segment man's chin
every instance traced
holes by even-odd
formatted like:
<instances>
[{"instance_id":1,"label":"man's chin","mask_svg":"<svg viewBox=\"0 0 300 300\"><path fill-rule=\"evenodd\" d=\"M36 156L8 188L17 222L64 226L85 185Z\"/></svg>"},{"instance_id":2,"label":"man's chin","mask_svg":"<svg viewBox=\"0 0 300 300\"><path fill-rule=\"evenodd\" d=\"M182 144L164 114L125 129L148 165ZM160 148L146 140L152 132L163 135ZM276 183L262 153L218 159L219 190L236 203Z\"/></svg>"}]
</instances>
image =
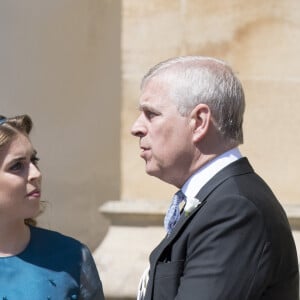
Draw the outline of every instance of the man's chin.
<instances>
[{"instance_id":1,"label":"man's chin","mask_svg":"<svg viewBox=\"0 0 300 300\"><path fill-rule=\"evenodd\" d=\"M152 166L152 169L150 165L149 167L146 163L145 171L148 175L158 177L158 172L159 174L158 170L153 168Z\"/></svg>"},{"instance_id":2,"label":"man's chin","mask_svg":"<svg viewBox=\"0 0 300 300\"><path fill-rule=\"evenodd\" d=\"M163 181L165 181L162 175L163 173L162 174L161 170L152 168L147 168L147 167L146 165L146 170L145 170L147 174L147 175L155 177Z\"/></svg>"},{"instance_id":3,"label":"man's chin","mask_svg":"<svg viewBox=\"0 0 300 300\"><path fill-rule=\"evenodd\" d=\"M146 170L147 175L154 176L155 176L155 172L152 171L154 170L150 170L146 169L145 172Z\"/></svg>"}]
</instances>

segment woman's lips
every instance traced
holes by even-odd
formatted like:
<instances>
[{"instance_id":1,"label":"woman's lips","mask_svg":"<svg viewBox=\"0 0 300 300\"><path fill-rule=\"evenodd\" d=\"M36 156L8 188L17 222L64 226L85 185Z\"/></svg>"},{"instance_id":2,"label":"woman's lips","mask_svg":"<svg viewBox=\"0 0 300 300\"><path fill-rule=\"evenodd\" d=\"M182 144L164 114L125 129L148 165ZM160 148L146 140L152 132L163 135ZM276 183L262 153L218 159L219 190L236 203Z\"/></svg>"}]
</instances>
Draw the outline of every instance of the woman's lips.
<instances>
[{"instance_id":1,"label":"woman's lips","mask_svg":"<svg viewBox=\"0 0 300 300\"><path fill-rule=\"evenodd\" d=\"M27 194L27 197L31 197L38 198L41 196L41 191L38 189L36 189L31 192Z\"/></svg>"}]
</instances>

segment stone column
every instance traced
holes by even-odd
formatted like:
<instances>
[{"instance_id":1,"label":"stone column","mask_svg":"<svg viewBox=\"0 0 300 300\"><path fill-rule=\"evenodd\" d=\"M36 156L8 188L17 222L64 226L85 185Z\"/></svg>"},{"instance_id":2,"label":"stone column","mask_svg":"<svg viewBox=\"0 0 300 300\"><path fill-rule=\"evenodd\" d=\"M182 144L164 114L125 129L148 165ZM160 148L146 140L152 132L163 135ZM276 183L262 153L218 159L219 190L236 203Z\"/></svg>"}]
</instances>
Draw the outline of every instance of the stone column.
<instances>
[{"instance_id":1,"label":"stone column","mask_svg":"<svg viewBox=\"0 0 300 300\"><path fill-rule=\"evenodd\" d=\"M103 205L100 210L110 221L110 227L107 236L99 247L94 253L95 259L99 268L99 272L103 283L105 295L107 300L121 299L119 300L136 299L137 290L140 277L148 264L148 258L150 250L154 248L163 237L165 232L161 225L163 221L164 212L166 208L158 202L152 203L145 200L138 200L136 201L111 201Z\"/></svg>"}]
</instances>

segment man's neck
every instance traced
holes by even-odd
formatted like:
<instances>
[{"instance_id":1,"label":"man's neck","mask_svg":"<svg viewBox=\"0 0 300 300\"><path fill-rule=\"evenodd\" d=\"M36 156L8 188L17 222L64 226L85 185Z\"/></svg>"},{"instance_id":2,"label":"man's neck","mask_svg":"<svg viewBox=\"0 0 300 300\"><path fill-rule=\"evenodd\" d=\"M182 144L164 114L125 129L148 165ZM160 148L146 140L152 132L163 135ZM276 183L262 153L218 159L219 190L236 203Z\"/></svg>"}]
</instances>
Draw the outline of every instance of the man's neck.
<instances>
[{"instance_id":1,"label":"man's neck","mask_svg":"<svg viewBox=\"0 0 300 300\"><path fill-rule=\"evenodd\" d=\"M242 157L242 156L238 148L234 148L219 155L215 157L203 165L190 176L186 181L182 187L182 190L186 196L193 197L197 194L200 189L217 173L225 167L231 163L237 160Z\"/></svg>"}]
</instances>

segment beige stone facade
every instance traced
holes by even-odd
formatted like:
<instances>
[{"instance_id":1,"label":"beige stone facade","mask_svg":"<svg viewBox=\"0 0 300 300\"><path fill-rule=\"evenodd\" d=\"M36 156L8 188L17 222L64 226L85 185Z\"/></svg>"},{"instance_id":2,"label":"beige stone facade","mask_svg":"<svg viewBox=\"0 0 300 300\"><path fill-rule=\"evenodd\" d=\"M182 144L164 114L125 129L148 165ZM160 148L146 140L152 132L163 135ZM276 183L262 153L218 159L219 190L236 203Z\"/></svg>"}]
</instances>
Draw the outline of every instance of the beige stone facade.
<instances>
[{"instance_id":1,"label":"beige stone facade","mask_svg":"<svg viewBox=\"0 0 300 300\"><path fill-rule=\"evenodd\" d=\"M100 204L112 199L120 199L120 151L121 63L120 58L121 28L121 1L75 0L44 1L30 0L25 1L11 0L2 0L0 4L0 114L9 116L26 113L32 116L35 126L31 136L40 158L40 166L43 173L43 198L47 203L46 211L39 219L39 223L45 227L61 231L80 239L94 249L103 238L107 230L108 221L99 214L98 209Z\"/></svg>"},{"instance_id":2,"label":"beige stone facade","mask_svg":"<svg viewBox=\"0 0 300 300\"><path fill-rule=\"evenodd\" d=\"M122 199L143 198L154 199L169 198L171 188L144 174L144 162L138 158L137 140L127 134L136 115L140 79L151 66L160 61L177 55L201 55L214 56L226 60L234 69L243 83L246 96L246 108L244 130L245 142L241 149L244 155L248 156L256 169L272 187L283 203L300 203L300 187L298 183L298 169L300 165L300 135L296 133L300 123L299 105L300 85L300 61L298 55L300 51L300 2L296 0L278 1L274 0L260 1L233 0L224 2L199 0L163 1L147 1L131 0L123 1L122 40L122 82L123 86L122 135Z\"/></svg>"},{"instance_id":3,"label":"beige stone facade","mask_svg":"<svg viewBox=\"0 0 300 300\"><path fill-rule=\"evenodd\" d=\"M257 172L268 182L297 225L298 209L290 205L300 205L300 190L298 170L300 166L300 137L298 130L300 123L300 62L298 56L300 52L300 2L296 0L268 0L262 1L230 0L226 1L184 0L94 0L25 1L5 0L0 2L0 37L1 41L0 60L0 113L6 115L27 113L32 116L36 126L32 137L41 158L41 167L44 174L44 199L49 203L45 213L39 220L42 225L72 235L86 243L93 249L99 245L95 254L108 299L133 299L140 274L146 265L149 252L164 233L160 222L175 188L145 174L143 161L139 157L138 141L130 133L130 128L138 113L139 86L141 78L148 69L159 61L178 55L201 55L214 56L226 60L238 74L244 86L247 103L244 128L245 143L241 148L243 154L248 156Z\"/></svg>"},{"instance_id":4,"label":"beige stone facade","mask_svg":"<svg viewBox=\"0 0 300 300\"><path fill-rule=\"evenodd\" d=\"M102 207L102 212L112 220L112 225L106 238L95 254L103 271L103 280L107 290L107 295L134 300L138 279L147 264L147 258L151 250L164 233L159 224L155 227L139 224L129 224L127 219L138 218L128 214L128 210L134 211L139 207L141 216L147 211L152 215L147 206L150 201L152 206L160 209L161 222L174 188L144 173L144 162L140 159L137 139L129 135L130 128L138 113L137 109L140 81L145 72L156 63L167 58L182 55L197 55L214 56L225 60L233 67L244 86L247 103L244 126L245 143L241 148L243 154L249 158L257 172L267 181L289 213L298 247L299 243L298 221L299 211L295 205L300 204L300 188L298 183L300 162L300 135L296 134L300 123L299 108L300 84L300 62L298 58L300 47L300 2L295 0L287 1L278 1L274 0L258 1L233 0L229 1L198 1L190 0L172 1L157 1L124 0L122 4L122 109L121 186L122 204ZM128 234L128 246L120 248L119 240ZM117 288L110 280L113 276L119 284ZM110 262L111 270L109 270L107 262ZM121 224L115 221L122 218ZM137 205L138 200L143 209Z\"/></svg>"}]
</instances>

